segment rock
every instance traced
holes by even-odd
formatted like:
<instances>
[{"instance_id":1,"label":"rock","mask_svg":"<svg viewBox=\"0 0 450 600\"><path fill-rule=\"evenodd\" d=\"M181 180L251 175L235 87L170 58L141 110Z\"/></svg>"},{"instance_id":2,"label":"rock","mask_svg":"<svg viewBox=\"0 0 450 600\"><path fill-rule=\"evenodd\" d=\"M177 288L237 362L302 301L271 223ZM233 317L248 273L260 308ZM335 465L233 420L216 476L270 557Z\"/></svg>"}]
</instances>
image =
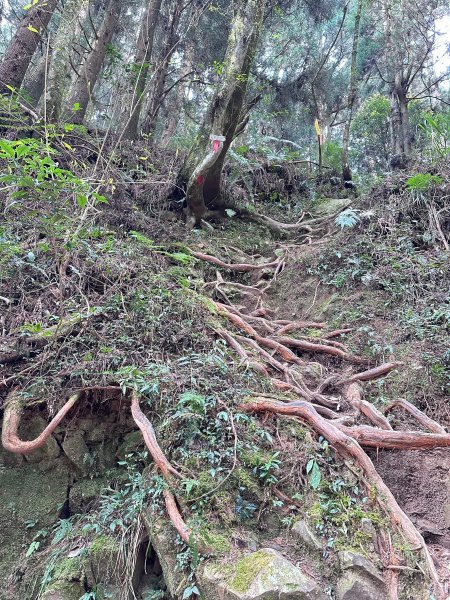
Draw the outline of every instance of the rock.
<instances>
[{"instance_id":1,"label":"rock","mask_svg":"<svg viewBox=\"0 0 450 600\"><path fill-rule=\"evenodd\" d=\"M286 559L278 551L266 548L242 557L234 566L212 562L206 562L198 574L197 581L204 600L267 600L326 600L326 596L320 589L317 583L301 571L301 569Z\"/></svg>"},{"instance_id":2,"label":"rock","mask_svg":"<svg viewBox=\"0 0 450 600\"><path fill-rule=\"evenodd\" d=\"M78 600L84 595L85 591L82 561L78 558L65 558L57 564L51 580L44 592L41 600Z\"/></svg>"},{"instance_id":3,"label":"rock","mask_svg":"<svg viewBox=\"0 0 450 600\"><path fill-rule=\"evenodd\" d=\"M371 520L367 518L362 518L361 521L361 528L363 532L364 533L372 540L376 539L377 534L374 526Z\"/></svg>"},{"instance_id":4,"label":"rock","mask_svg":"<svg viewBox=\"0 0 450 600\"><path fill-rule=\"evenodd\" d=\"M172 525L168 520L162 518L155 521L150 513L145 513L144 517L150 541L157 555L162 571L165 583L170 596L176 598L181 597L183 591L187 585L187 577L177 564L177 558L176 535ZM213 600L218 600L216 596Z\"/></svg>"},{"instance_id":5,"label":"rock","mask_svg":"<svg viewBox=\"0 0 450 600\"><path fill-rule=\"evenodd\" d=\"M107 584L116 585L120 584L120 578L123 567L123 557L119 541L114 537L106 535L100 535L94 539L90 545L88 552L88 560L85 564L85 571L87 583L91 587L95 587L99 581L105 585Z\"/></svg>"},{"instance_id":6,"label":"rock","mask_svg":"<svg viewBox=\"0 0 450 600\"><path fill-rule=\"evenodd\" d=\"M50 436L44 446L25 456L27 462L34 463L38 463L47 460L51 460L57 458L60 454L60 449L56 440L53 436ZM20 428L20 435L23 440L32 440L38 437L43 431L48 424L44 418L39 415L36 415L26 421L24 421Z\"/></svg>"},{"instance_id":7,"label":"rock","mask_svg":"<svg viewBox=\"0 0 450 600\"><path fill-rule=\"evenodd\" d=\"M336 590L336 596L337 600L389 600L389 596L385 587L375 583L368 578L355 571L348 571L339 579Z\"/></svg>"},{"instance_id":8,"label":"rock","mask_svg":"<svg viewBox=\"0 0 450 600\"><path fill-rule=\"evenodd\" d=\"M351 551L346 550L339 552L339 561L342 570L355 570L361 572L375 580L377 580L384 584L384 580L379 571L372 562L362 555Z\"/></svg>"},{"instance_id":9,"label":"rock","mask_svg":"<svg viewBox=\"0 0 450 600\"><path fill-rule=\"evenodd\" d=\"M84 476L88 476L90 471L91 455L84 439L83 433L80 429L80 431L71 432L62 443L63 450L67 457L81 472Z\"/></svg>"},{"instance_id":10,"label":"rock","mask_svg":"<svg viewBox=\"0 0 450 600\"><path fill-rule=\"evenodd\" d=\"M340 578L337 585L336 594L337 600L389 600L389 595L386 588L384 580L380 573L373 563L364 556L360 554L350 551L341 551L339 554L339 560L341 568L344 573Z\"/></svg>"},{"instance_id":11,"label":"rock","mask_svg":"<svg viewBox=\"0 0 450 600\"><path fill-rule=\"evenodd\" d=\"M125 435L122 443L118 449L116 455L119 460L125 460L126 455L137 450L139 447L143 446L143 438L141 433L138 429Z\"/></svg>"},{"instance_id":12,"label":"rock","mask_svg":"<svg viewBox=\"0 0 450 600\"><path fill-rule=\"evenodd\" d=\"M108 481L103 478L98 478L94 479L82 479L75 483L70 490L69 497L70 514L79 514L83 513L89 503L95 500L100 494L103 488L104 488L108 485Z\"/></svg>"},{"instance_id":13,"label":"rock","mask_svg":"<svg viewBox=\"0 0 450 600\"><path fill-rule=\"evenodd\" d=\"M314 207L314 211L313 215L319 217L323 217L331 215L343 210L348 207L350 202L348 198L327 198L322 201Z\"/></svg>"},{"instance_id":14,"label":"rock","mask_svg":"<svg viewBox=\"0 0 450 600\"><path fill-rule=\"evenodd\" d=\"M305 519L301 519L294 524L291 531L294 538L301 540L305 545L314 550L322 550L324 545L320 540L308 523Z\"/></svg>"}]
</instances>

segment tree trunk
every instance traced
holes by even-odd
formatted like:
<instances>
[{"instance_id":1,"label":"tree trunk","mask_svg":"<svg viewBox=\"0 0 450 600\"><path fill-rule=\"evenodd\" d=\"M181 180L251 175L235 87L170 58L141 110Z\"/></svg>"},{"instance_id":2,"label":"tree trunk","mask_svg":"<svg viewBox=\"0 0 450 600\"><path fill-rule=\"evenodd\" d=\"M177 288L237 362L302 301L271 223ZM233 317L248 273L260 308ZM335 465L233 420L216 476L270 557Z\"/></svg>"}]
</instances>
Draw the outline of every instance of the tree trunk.
<instances>
[{"instance_id":1,"label":"tree trunk","mask_svg":"<svg viewBox=\"0 0 450 600\"><path fill-rule=\"evenodd\" d=\"M355 18L353 40L351 62L351 68L348 101L347 109L348 113L346 122L344 127L342 155L342 178L343 182L352 180L351 170L349 164L349 152L350 130L352 121L354 105L356 100L357 92L357 61L360 30L360 26L363 4L363 0L358 0Z\"/></svg>"},{"instance_id":2,"label":"tree trunk","mask_svg":"<svg viewBox=\"0 0 450 600\"><path fill-rule=\"evenodd\" d=\"M192 42L188 40L184 54L184 63L180 73L180 81L172 98L171 104L167 107L164 131L161 137L163 146L168 146L175 133L180 126L180 115L183 119L184 112L183 108L190 85L188 78L194 71L194 48Z\"/></svg>"},{"instance_id":3,"label":"tree trunk","mask_svg":"<svg viewBox=\"0 0 450 600\"><path fill-rule=\"evenodd\" d=\"M407 91L401 81L398 83L396 82L395 90L396 94L400 118L400 134L403 153L406 159L410 157L411 153L411 138L409 116L409 111L407 97Z\"/></svg>"},{"instance_id":4,"label":"tree trunk","mask_svg":"<svg viewBox=\"0 0 450 600\"><path fill-rule=\"evenodd\" d=\"M48 0L45 2L40 2L26 11L8 48L0 65L0 93L5 94L9 94L12 88L18 91L21 86L30 63L41 39L43 32L47 27L57 5L60 0Z\"/></svg>"},{"instance_id":5,"label":"tree trunk","mask_svg":"<svg viewBox=\"0 0 450 600\"><path fill-rule=\"evenodd\" d=\"M222 70L221 79L212 98L196 139L187 157L180 176L180 184L186 186L188 226L198 225L207 213L207 207L219 197L222 170L227 152L234 138L242 119L242 113L250 69L252 64L263 20L265 1L253 0L240 0L237 4L237 9L233 19ZM215 138L211 144L211 136Z\"/></svg>"},{"instance_id":6,"label":"tree trunk","mask_svg":"<svg viewBox=\"0 0 450 600\"><path fill-rule=\"evenodd\" d=\"M45 85L45 78L47 63L47 58L44 53L39 59L36 65L32 69L30 68L25 77L22 86L25 93L26 91L25 98L27 103L34 108L38 106L39 101L43 93Z\"/></svg>"},{"instance_id":7,"label":"tree trunk","mask_svg":"<svg viewBox=\"0 0 450 600\"><path fill-rule=\"evenodd\" d=\"M164 35L161 53L161 58L154 74L154 82L144 126L144 131L148 134L152 134L155 130L158 114L164 99L164 89L171 58L176 48L176 44L178 37L178 28L183 8L179 2L175 1L172 8Z\"/></svg>"},{"instance_id":8,"label":"tree trunk","mask_svg":"<svg viewBox=\"0 0 450 600\"><path fill-rule=\"evenodd\" d=\"M97 35L97 41L93 51L89 54L71 93L67 109L70 120L74 123L79 124L83 122L91 96L94 87L101 69L106 53L109 44L117 27L119 20L122 2L119 0L110 0L101 25Z\"/></svg>"},{"instance_id":9,"label":"tree trunk","mask_svg":"<svg viewBox=\"0 0 450 600\"><path fill-rule=\"evenodd\" d=\"M89 7L89 0L68 0L65 4L63 13L61 17L61 22L56 35L53 46L54 47L47 77L46 101L47 105L47 115L50 121L57 122L60 118L64 100L70 81L70 57L73 46L79 35Z\"/></svg>"},{"instance_id":10,"label":"tree trunk","mask_svg":"<svg viewBox=\"0 0 450 600\"><path fill-rule=\"evenodd\" d=\"M130 111L123 135L124 139L136 139L138 136L138 131L139 121L142 105L153 49L156 28L161 8L162 0L149 0L144 12L138 39L136 53L133 65L132 78L131 82L132 92Z\"/></svg>"}]
</instances>

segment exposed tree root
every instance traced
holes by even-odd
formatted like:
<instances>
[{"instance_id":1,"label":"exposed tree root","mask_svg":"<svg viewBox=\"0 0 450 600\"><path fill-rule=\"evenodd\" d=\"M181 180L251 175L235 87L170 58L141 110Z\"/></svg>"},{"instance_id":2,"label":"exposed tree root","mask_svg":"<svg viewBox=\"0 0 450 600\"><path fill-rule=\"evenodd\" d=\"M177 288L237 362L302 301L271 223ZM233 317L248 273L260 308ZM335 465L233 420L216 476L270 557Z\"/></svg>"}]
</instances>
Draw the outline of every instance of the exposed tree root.
<instances>
[{"instance_id":1,"label":"exposed tree root","mask_svg":"<svg viewBox=\"0 0 450 600\"><path fill-rule=\"evenodd\" d=\"M404 410L410 414L424 427L433 433L446 435L447 431L439 424L435 421L426 415L416 407L406 400L401 398L398 398L386 407L384 411L386 414L390 412L396 408L400 408Z\"/></svg>"},{"instance_id":2,"label":"exposed tree root","mask_svg":"<svg viewBox=\"0 0 450 600\"><path fill-rule=\"evenodd\" d=\"M307 423L318 433L328 440L339 454L344 458L351 458L362 471L367 481L377 492L376 498L379 505L389 517L393 526L401 532L413 549L420 548L430 576L440 598L444 598L444 592L440 583L437 572L424 540L409 518L401 509L391 492L377 472L371 460L354 438L347 435L344 431L322 417L317 412L308 402L300 401L286 404L261 398L241 405L240 410L249 413L269 412L280 415L296 416ZM392 432L381 432L383 436Z\"/></svg>"},{"instance_id":3,"label":"exposed tree root","mask_svg":"<svg viewBox=\"0 0 450 600\"><path fill-rule=\"evenodd\" d=\"M23 401L17 393L13 391L8 396L5 402L4 410L2 436L2 444L5 449L13 453L20 454L28 454L44 446L47 441L67 414L80 398L80 394L78 393L72 396L68 400L38 437L31 441L23 441L19 438L18 431L23 411L24 405Z\"/></svg>"},{"instance_id":4,"label":"exposed tree root","mask_svg":"<svg viewBox=\"0 0 450 600\"><path fill-rule=\"evenodd\" d=\"M346 383L350 383L358 381L372 381L377 379L386 375L391 371L397 368L404 363L398 362L389 362L363 372L355 374L345 380Z\"/></svg>"},{"instance_id":5,"label":"exposed tree root","mask_svg":"<svg viewBox=\"0 0 450 600\"><path fill-rule=\"evenodd\" d=\"M384 415L378 411L378 409L370 403L361 399L361 389L359 385L355 383L351 383L345 391L345 398L352 407L365 416L375 426L385 430L392 430L390 423Z\"/></svg>"},{"instance_id":6,"label":"exposed tree root","mask_svg":"<svg viewBox=\"0 0 450 600\"><path fill-rule=\"evenodd\" d=\"M285 346L296 348L307 352L328 354L356 364L362 364L367 363L366 359L350 355L338 347L321 344L316 344L303 340L280 336L274 336L274 340Z\"/></svg>"},{"instance_id":7,"label":"exposed tree root","mask_svg":"<svg viewBox=\"0 0 450 600\"><path fill-rule=\"evenodd\" d=\"M189 250L192 256L200 260L212 263L220 267L231 271L240 272L249 272L254 271L265 268L276 268L279 263L279 259L266 263L258 265L249 263L226 263L219 259L213 256L202 253L197 251Z\"/></svg>"}]
</instances>

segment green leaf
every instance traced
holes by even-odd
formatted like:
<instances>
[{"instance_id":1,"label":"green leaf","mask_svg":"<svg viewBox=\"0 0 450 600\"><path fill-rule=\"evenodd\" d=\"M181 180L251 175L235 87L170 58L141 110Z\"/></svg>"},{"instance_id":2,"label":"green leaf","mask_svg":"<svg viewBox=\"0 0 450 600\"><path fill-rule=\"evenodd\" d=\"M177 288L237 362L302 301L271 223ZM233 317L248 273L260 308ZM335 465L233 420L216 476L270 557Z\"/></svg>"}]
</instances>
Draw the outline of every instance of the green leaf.
<instances>
[{"instance_id":1,"label":"green leaf","mask_svg":"<svg viewBox=\"0 0 450 600\"><path fill-rule=\"evenodd\" d=\"M80 207L81 208L85 208L88 202L86 195L80 194L77 197L77 203Z\"/></svg>"},{"instance_id":2,"label":"green leaf","mask_svg":"<svg viewBox=\"0 0 450 600\"><path fill-rule=\"evenodd\" d=\"M40 542L38 541L33 541L30 545L26 553L26 558L30 557L34 552L38 550L40 546Z\"/></svg>"},{"instance_id":3,"label":"green leaf","mask_svg":"<svg viewBox=\"0 0 450 600\"><path fill-rule=\"evenodd\" d=\"M312 467L310 478L310 484L313 490L317 490L320 484L321 480L321 473L318 465L316 461L314 461L314 463Z\"/></svg>"},{"instance_id":4,"label":"green leaf","mask_svg":"<svg viewBox=\"0 0 450 600\"><path fill-rule=\"evenodd\" d=\"M28 27L27 25L27 29L32 32L39 34L39 31L35 28L33 26L29 25Z\"/></svg>"}]
</instances>

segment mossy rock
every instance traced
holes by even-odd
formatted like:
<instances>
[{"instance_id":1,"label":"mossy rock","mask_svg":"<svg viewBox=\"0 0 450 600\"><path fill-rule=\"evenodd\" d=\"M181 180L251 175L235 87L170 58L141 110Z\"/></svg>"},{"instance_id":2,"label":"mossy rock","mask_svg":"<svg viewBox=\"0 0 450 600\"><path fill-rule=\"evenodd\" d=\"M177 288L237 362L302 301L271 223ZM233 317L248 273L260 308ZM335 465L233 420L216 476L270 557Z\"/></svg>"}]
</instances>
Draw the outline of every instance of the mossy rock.
<instances>
[{"instance_id":1,"label":"mossy rock","mask_svg":"<svg viewBox=\"0 0 450 600\"><path fill-rule=\"evenodd\" d=\"M91 543L88 550L88 557L85 570L87 582L92 588L99 582L115 584L120 583L124 565L121 559L122 555L120 544L116 538L106 535L99 535Z\"/></svg>"},{"instance_id":2,"label":"mossy rock","mask_svg":"<svg viewBox=\"0 0 450 600\"><path fill-rule=\"evenodd\" d=\"M199 586L205 600L215 600L219 598L226 600L326 600L327 596L322 592L316 582L276 551L270 548L266 548L242 557L233 565L208 561L199 572L197 578Z\"/></svg>"},{"instance_id":3,"label":"mossy rock","mask_svg":"<svg viewBox=\"0 0 450 600\"><path fill-rule=\"evenodd\" d=\"M108 485L108 480L104 478L97 478L93 479L82 479L73 484L70 490L69 497L70 514L79 514L83 513L89 503L90 503L100 496L101 491Z\"/></svg>"},{"instance_id":4,"label":"mossy rock","mask_svg":"<svg viewBox=\"0 0 450 600\"><path fill-rule=\"evenodd\" d=\"M52 577L52 580L44 591L43 600L78 600L85 594L83 560L79 557L75 558L68 558L64 559L57 564Z\"/></svg>"}]
</instances>

